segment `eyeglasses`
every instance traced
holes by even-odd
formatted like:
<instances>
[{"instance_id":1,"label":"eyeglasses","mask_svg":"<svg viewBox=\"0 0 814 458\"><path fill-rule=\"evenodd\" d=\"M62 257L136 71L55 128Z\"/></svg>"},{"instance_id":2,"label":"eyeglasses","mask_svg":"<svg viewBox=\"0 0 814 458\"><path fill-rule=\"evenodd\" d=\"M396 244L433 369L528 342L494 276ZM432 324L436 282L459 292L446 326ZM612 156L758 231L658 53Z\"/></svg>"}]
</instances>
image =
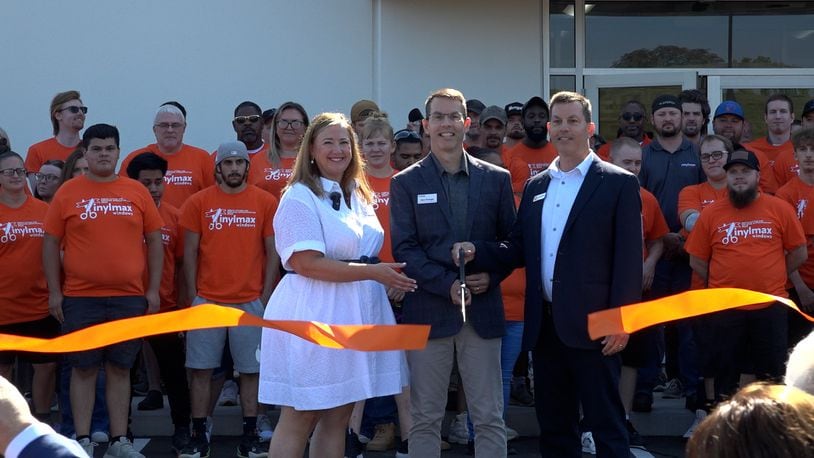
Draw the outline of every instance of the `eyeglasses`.
<instances>
[{"instance_id":1,"label":"eyeglasses","mask_svg":"<svg viewBox=\"0 0 814 458\"><path fill-rule=\"evenodd\" d=\"M87 114L88 110L89 109L85 106L71 106L56 110L59 111L65 111L65 110L69 111L73 114L77 114L80 110L83 114Z\"/></svg>"},{"instance_id":2,"label":"eyeglasses","mask_svg":"<svg viewBox=\"0 0 814 458\"><path fill-rule=\"evenodd\" d=\"M3 176L10 177L14 176L16 174L17 176L24 177L28 174L25 168L6 168L8 169L4 169L0 170L0 172Z\"/></svg>"},{"instance_id":3,"label":"eyeglasses","mask_svg":"<svg viewBox=\"0 0 814 458\"><path fill-rule=\"evenodd\" d=\"M723 151L714 151L710 153L701 153L700 156L700 160L703 162L707 162L720 160L720 159L727 153Z\"/></svg>"},{"instance_id":4,"label":"eyeglasses","mask_svg":"<svg viewBox=\"0 0 814 458\"><path fill-rule=\"evenodd\" d=\"M248 116L237 116L234 118L234 122L238 124L250 123L254 123L260 120L261 119L261 115L252 115Z\"/></svg>"},{"instance_id":5,"label":"eyeglasses","mask_svg":"<svg viewBox=\"0 0 814 458\"><path fill-rule=\"evenodd\" d=\"M394 139L396 142L406 139L411 139L420 140L420 136L415 131L407 130L400 130L395 134Z\"/></svg>"},{"instance_id":6,"label":"eyeglasses","mask_svg":"<svg viewBox=\"0 0 814 458\"><path fill-rule=\"evenodd\" d=\"M46 174L38 172L33 174L37 181L48 182L57 181L60 179L60 175Z\"/></svg>"},{"instance_id":7,"label":"eyeglasses","mask_svg":"<svg viewBox=\"0 0 814 458\"><path fill-rule=\"evenodd\" d=\"M283 129L287 128L298 129L304 126L304 122L299 120L295 120L291 121L289 120L281 119L276 122L277 127Z\"/></svg>"},{"instance_id":8,"label":"eyeglasses","mask_svg":"<svg viewBox=\"0 0 814 458\"><path fill-rule=\"evenodd\" d=\"M644 115L641 113L635 113L627 112L621 114L621 118L626 121L635 121L637 122L642 120Z\"/></svg>"},{"instance_id":9,"label":"eyeglasses","mask_svg":"<svg viewBox=\"0 0 814 458\"><path fill-rule=\"evenodd\" d=\"M434 112L430 114L429 119L435 122L442 122L445 118L449 118L450 122L459 122L464 121L465 115L459 112L445 113Z\"/></svg>"},{"instance_id":10,"label":"eyeglasses","mask_svg":"<svg viewBox=\"0 0 814 458\"><path fill-rule=\"evenodd\" d=\"M186 125L183 123L170 123L164 122L162 123L158 123L153 126L157 127L157 128L165 130L171 127L172 129L176 130L180 129Z\"/></svg>"}]
</instances>

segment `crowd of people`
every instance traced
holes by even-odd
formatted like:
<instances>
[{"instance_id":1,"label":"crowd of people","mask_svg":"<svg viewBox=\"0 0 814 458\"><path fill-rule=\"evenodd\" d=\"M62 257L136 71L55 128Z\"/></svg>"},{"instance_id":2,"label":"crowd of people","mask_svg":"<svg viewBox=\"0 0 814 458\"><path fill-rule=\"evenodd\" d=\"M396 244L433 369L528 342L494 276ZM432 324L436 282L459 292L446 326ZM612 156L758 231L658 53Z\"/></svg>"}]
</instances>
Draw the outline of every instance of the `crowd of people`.
<instances>
[{"instance_id":1,"label":"crowd of people","mask_svg":"<svg viewBox=\"0 0 814 458\"><path fill-rule=\"evenodd\" d=\"M0 353L0 376L11 380L16 357L34 365L31 386L32 422L48 422L58 386L62 434L74 437L85 454L107 441L106 457L140 457L130 434L131 371L137 363L147 368L150 390L138 409L161 408L166 393L174 427L172 447L179 458L209 457L212 413L223 389L238 382L244 426L237 457L301 457L308 446L311 456L361 457L368 450L396 449L396 457L433 457L454 442L468 445L475 456L498 457L515 453L509 442L518 435L505 421L509 402L535 404L542 456L628 457L630 447L646 447L629 414L652 410L654 392L683 399L697 419L687 432L689 456L721 456L719 438L749 415L772 416L781 405L789 415L765 419L767 428L794 427L774 440L787 444L789 457L812 449L811 344L800 363L788 363L800 392L769 384L783 382L788 351L812 331L811 323L778 302L756 304L592 341L587 326L588 313L701 288L738 287L793 299L804 312L814 312L814 215L807 205L814 196L814 99L805 103L796 133L793 100L779 93L765 101L766 137L745 141L746 113L736 101L726 100L713 111L700 91L659 95L649 105L634 99L620 105L617 137L606 143L595 133L590 100L573 92L490 107L453 89L440 89L409 113L407 127L396 131L374 101L360 100L349 112L309 116L302 105L290 101L265 111L249 100L236 106L232 123L236 136L210 151L184 143L187 110L175 100L157 107L153 125L156 142L120 157L118 128L104 123L85 127L87 111L77 90L56 94L50 107L53 136L31 146L24 157L13 150L10 136L0 128L0 333L49 338L114 320L213 303L270 319L316 321L333 324L430 324L427 348L413 351L363 352L322 348L277 330L242 327L195 330L66 354ZM456 387L458 412L446 438L441 434L451 386ZM741 443L725 456L742 456L759 445ZM267 412L279 405L279 421L273 428Z\"/></svg>"}]
</instances>

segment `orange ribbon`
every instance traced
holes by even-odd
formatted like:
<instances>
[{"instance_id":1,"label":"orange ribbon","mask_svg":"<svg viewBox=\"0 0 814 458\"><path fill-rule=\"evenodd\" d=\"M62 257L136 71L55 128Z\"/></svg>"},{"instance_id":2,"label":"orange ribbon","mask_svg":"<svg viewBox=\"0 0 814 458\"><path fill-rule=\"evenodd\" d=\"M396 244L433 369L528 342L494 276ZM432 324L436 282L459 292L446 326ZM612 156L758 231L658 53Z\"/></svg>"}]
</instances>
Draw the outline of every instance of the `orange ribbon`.
<instances>
[{"instance_id":1,"label":"orange ribbon","mask_svg":"<svg viewBox=\"0 0 814 458\"><path fill-rule=\"evenodd\" d=\"M425 348L431 326L423 325L332 325L316 322L277 320L266 320L235 308L204 304L180 310L113 321L93 326L51 339L46 339L0 334L0 351L22 351L48 353L74 352L98 348L128 340L166 333L200 329L240 326L258 326L286 332L323 347L364 351L419 350Z\"/></svg>"},{"instance_id":2,"label":"orange ribbon","mask_svg":"<svg viewBox=\"0 0 814 458\"><path fill-rule=\"evenodd\" d=\"M810 321L814 322L814 318L800 310L794 302L786 298L739 288L711 288L709 289L692 290L683 293L654 300L596 312L588 314L588 329L591 339L597 339L609 335L634 332L654 325L672 321L740 307L777 301L796 311Z\"/></svg>"}]
</instances>

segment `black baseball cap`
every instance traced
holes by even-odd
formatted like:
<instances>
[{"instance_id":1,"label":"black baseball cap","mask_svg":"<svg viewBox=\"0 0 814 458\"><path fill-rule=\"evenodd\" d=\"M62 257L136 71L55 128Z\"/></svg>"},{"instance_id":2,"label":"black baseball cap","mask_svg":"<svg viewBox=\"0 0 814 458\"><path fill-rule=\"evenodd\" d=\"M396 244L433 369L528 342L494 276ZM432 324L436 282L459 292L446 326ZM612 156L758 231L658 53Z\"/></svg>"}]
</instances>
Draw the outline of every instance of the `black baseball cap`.
<instances>
[{"instance_id":1,"label":"black baseball cap","mask_svg":"<svg viewBox=\"0 0 814 458\"><path fill-rule=\"evenodd\" d=\"M733 164L742 164L755 170L760 171L759 161L753 152L743 149L739 149L730 154L726 164L723 166L724 170L728 170Z\"/></svg>"}]
</instances>

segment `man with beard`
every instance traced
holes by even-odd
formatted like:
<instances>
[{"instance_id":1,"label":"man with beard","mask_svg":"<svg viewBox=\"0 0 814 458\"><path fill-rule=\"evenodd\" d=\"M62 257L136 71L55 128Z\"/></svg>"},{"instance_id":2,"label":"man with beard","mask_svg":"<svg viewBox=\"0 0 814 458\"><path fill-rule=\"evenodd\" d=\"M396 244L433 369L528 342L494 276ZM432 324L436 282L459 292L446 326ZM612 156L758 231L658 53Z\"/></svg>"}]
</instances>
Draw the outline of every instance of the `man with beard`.
<instances>
[{"instance_id":1,"label":"man with beard","mask_svg":"<svg viewBox=\"0 0 814 458\"><path fill-rule=\"evenodd\" d=\"M526 136L523 124L523 104L520 102L513 102L508 104L504 107L507 117L506 132L506 138L504 144L504 150L509 150L521 142ZM504 157L504 163L506 158Z\"/></svg>"},{"instance_id":2,"label":"man with beard","mask_svg":"<svg viewBox=\"0 0 814 458\"><path fill-rule=\"evenodd\" d=\"M698 146L686 139L681 133L682 113L680 100L672 95L661 95L652 102L651 121L656 132L656 138L643 149L643 160L639 178L643 187L653 193L657 198L670 230L664 237L664 255L657 265L650 296L656 298L679 293L690 288L691 271L683 247L684 240L680 232L682 228L677 212L679 193L684 187L704 182L704 175L700 163ZM668 328L667 367L669 376L677 377L679 372L684 394L690 398L694 394L698 380L692 332L688 323L678 322L674 328ZM656 381L657 371L640 371L639 387L633 405L633 411L645 412L650 411L652 402L652 389ZM674 345L672 337L677 332L678 345ZM683 394L679 390L674 396L679 397ZM677 356L674 350L678 346Z\"/></svg>"},{"instance_id":3,"label":"man with beard","mask_svg":"<svg viewBox=\"0 0 814 458\"><path fill-rule=\"evenodd\" d=\"M503 139L506 133L507 117L504 109L494 105L484 109L480 116L481 147L494 150L503 156L506 150L503 144Z\"/></svg>"},{"instance_id":4,"label":"man with beard","mask_svg":"<svg viewBox=\"0 0 814 458\"><path fill-rule=\"evenodd\" d=\"M38 171L45 161L55 159L65 161L81 142L80 132L83 128L88 108L82 102L79 91L71 90L54 95L50 106L51 120L54 136L50 138L31 145L25 158L25 169L31 171ZM35 187L36 183L32 175L29 179L31 187Z\"/></svg>"},{"instance_id":5,"label":"man with beard","mask_svg":"<svg viewBox=\"0 0 814 458\"><path fill-rule=\"evenodd\" d=\"M279 272L279 258L275 250L272 221L278 202L271 194L247 183L250 159L245 145L240 142L229 142L220 145L216 153L215 168L219 183L190 197L181 210L180 226L185 230L184 253L184 271L189 297L193 299L193 306L210 303L231 307L262 317ZM240 400L243 413L243 437L238 448L238 457L266 456L267 444L259 444L256 431L258 403L257 399L259 364L256 356L260 343L260 327L232 327L190 331L187 335L186 367L191 370L192 439L179 456L198 457L208 456L209 444L206 435L206 419L209 408L212 371L220 365L227 336L235 368L240 374ZM239 107L237 116L254 116L247 113Z\"/></svg>"},{"instance_id":6,"label":"man with beard","mask_svg":"<svg viewBox=\"0 0 814 458\"><path fill-rule=\"evenodd\" d=\"M804 231L791 206L780 199L758 191L760 168L758 160L754 153L741 149L733 152L725 165L729 198L718 200L702 211L686 243L692 269L712 288L729 287L744 288L788 298L785 286L789 273L797 270L807 258ZM754 373L759 380L779 380L783 376L787 337L787 317L785 305L774 302L720 312L716 315L714 335L719 336L714 348L704 348L705 352L716 352L719 363L715 389L724 396L733 393L740 373Z\"/></svg>"},{"instance_id":7,"label":"man with beard","mask_svg":"<svg viewBox=\"0 0 814 458\"><path fill-rule=\"evenodd\" d=\"M745 144L748 149L761 151L767 158L773 172L778 187L782 186L797 174L797 164L794 158L794 149L790 140L791 134L791 126L794 119L794 111L792 99L783 94L774 94L768 98L765 105L764 116L768 131L766 136ZM766 169L766 173L771 171Z\"/></svg>"},{"instance_id":8,"label":"man with beard","mask_svg":"<svg viewBox=\"0 0 814 458\"><path fill-rule=\"evenodd\" d=\"M126 178L128 165L137 156L146 152L152 152L168 162L168 168L164 178L166 189L162 200L179 209L187 198L199 191L214 184L213 160L205 150L183 143L186 126L186 117L183 111L174 104L170 103L165 103L157 110L154 118L153 131L157 142L131 152L124 160L119 170L119 175Z\"/></svg>"},{"instance_id":9,"label":"man with beard","mask_svg":"<svg viewBox=\"0 0 814 458\"><path fill-rule=\"evenodd\" d=\"M739 103L728 100L723 102L716 108L712 122L714 134L722 136L729 139L732 143L735 149L746 149L752 151L756 156L762 169L766 170L770 170L771 166L764 153L756 149L744 147L741 143L745 122L744 112ZM775 193L778 187L773 173L763 173L760 177L759 188L763 191L771 194Z\"/></svg>"},{"instance_id":10,"label":"man with beard","mask_svg":"<svg viewBox=\"0 0 814 458\"><path fill-rule=\"evenodd\" d=\"M250 158L258 153L267 154L268 145L264 143L262 134L263 126L262 110L256 103L249 101L244 101L235 108L232 125L237 135L237 140L245 145Z\"/></svg>"},{"instance_id":11,"label":"man with beard","mask_svg":"<svg viewBox=\"0 0 814 458\"><path fill-rule=\"evenodd\" d=\"M512 186L514 193L520 196L526 180L546 169L557 156L557 152L554 146L548 142L548 132L549 108L545 101L537 95L527 101L522 110L523 124L526 135L522 142L504 154L504 161L512 176Z\"/></svg>"},{"instance_id":12,"label":"man with beard","mask_svg":"<svg viewBox=\"0 0 814 458\"><path fill-rule=\"evenodd\" d=\"M485 109L485 105L478 99L467 100L467 107L466 105L467 115L472 122L466 132L465 137L464 147L467 148L471 146L481 146L480 117L481 113Z\"/></svg>"},{"instance_id":13,"label":"man with beard","mask_svg":"<svg viewBox=\"0 0 814 458\"><path fill-rule=\"evenodd\" d=\"M683 90L679 95L679 99L682 107L682 132L686 138L698 146L706 132L709 121L710 107L706 98L702 92L696 89Z\"/></svg>"},{"instance_id":14,"label":"man with beard","mask_svg":"<svg viewBox=\"0 0 814 458\"><path fill-rule=\"evenodd\" d=\"M619 124L619 130L617 138L622 137L628 137L638 142L641 147L648 145L651 140L644 134L645 112L645 106L640 102L636 100L629 100L623 105L618 118ZM606 161L609 161L610 151L612 141L601 146L596 152L599 157Z\"/></svg>"}]
</instances>

